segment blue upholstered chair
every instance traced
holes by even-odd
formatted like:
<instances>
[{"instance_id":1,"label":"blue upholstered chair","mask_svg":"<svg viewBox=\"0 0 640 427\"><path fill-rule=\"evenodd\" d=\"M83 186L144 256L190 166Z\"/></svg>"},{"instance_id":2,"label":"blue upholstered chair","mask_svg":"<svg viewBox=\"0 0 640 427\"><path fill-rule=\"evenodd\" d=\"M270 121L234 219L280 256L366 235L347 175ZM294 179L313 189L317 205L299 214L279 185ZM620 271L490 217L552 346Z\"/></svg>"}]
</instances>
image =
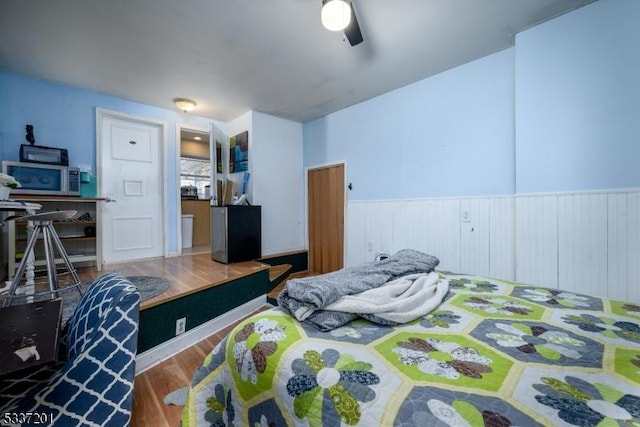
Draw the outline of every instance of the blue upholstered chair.
<instances>
[{"instance_id":1,"label":"blue upholstered chair","mask_svg":"<svg viewBox=\"0 0 640 427\"><path fill-rule=\"evenodd\" d=\"M117 273L108 273L97 279L84 294L74 312L62 331L61 341L66 348L66 361L53 365L47 365L31 371L18 371L11 377L0 377L0 414L15 412L34 412L52 414L53 420L44 425L67 426L127 426L130 422L133 397L139 316L140 296L136 287Z\"/></svg>"}]
</instances>

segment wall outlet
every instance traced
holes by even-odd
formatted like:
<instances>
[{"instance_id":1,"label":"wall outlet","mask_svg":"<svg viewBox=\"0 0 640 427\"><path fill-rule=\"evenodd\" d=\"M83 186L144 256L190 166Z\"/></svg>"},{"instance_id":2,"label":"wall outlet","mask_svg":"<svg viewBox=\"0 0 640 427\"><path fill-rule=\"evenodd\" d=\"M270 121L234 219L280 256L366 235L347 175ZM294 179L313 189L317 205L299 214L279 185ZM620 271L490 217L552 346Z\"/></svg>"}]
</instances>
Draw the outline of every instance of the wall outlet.
<instances>
[{"instance_id":1,"label":"wall outlet","mask_svg":"<svg viewBox=\"0 0 640 427\"><path fill-rule=\"evenodd\" d=\"M185 332L186 330L186 317L184 317L176 320L176 332L175 334L176 336Z\"/></svg>"}]
</instances>

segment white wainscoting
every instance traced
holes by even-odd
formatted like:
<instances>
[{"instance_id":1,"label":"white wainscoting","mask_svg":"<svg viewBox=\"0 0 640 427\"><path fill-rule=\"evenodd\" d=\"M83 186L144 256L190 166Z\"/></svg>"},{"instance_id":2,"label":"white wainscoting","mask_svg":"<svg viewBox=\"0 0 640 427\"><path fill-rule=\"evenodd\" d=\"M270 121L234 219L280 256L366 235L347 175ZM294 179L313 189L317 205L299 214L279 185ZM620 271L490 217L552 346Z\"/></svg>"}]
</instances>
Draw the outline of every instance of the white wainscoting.
<instances>
[{"instance_id":1,"label":"white wainscoting","mask_svg":"<svg viewBox=\"0 0 640 427\"><path fill-rule=\"evenodd\" d=\"M521 281L554 288L558 288L558 231L557 196L538 196L516 197L514 217L515 227L515 273L514 277Z\"/></svg>"},{"instance_id":2,"label":"white wainscoting","mask_svg":"<svg viewBox=\"0 0 640 427\"><path fill-rule=\"evenodd\" d=\"M346 222L346 249L345 264L349 266L374 259L378 252L393 253L404 248L414 248L437 256L441 261L439 269L502 278L595 295L640 302L640 190L625 191L620 191L529 195L519 196L367 201L351 201L347 203Z\"/></svg>"}]
</instances>

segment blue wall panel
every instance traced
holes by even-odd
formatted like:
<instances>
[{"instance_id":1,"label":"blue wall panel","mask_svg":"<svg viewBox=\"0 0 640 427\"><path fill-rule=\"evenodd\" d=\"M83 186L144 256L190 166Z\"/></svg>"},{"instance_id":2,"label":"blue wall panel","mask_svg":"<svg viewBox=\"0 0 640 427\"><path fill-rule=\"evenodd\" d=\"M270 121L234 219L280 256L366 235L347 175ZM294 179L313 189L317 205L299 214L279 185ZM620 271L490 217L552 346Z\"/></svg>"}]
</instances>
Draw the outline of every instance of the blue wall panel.
<instances>
[{"instance_id":1,"label":"blue wall panel","mask_svg":"<svg viewBox=\"0 0 640 427\"><path fill-rule=\"evenodd\" d=\"M517 193L523 193L628 188L640 187L640 121L637 116L640 108L640 4L637 0L602 0L527 30L516 37L516 89Z\"/></svg>"},{"instance_id":2,"label":"blue wall panel","mask_svg":"<svg viewBox=\"0 0 640 427\"><path fill-rule=\"evenodd\" d=\"M350 200L385 199L448 196L469 196L489 194L511 194L514 190L514 140L513 117L514 90L513 49L503 51L396 90L305 124L305 165L310 166L343 160L347 161L348 180L353 182L353 190L349 194Z\"/></svg>"}]
</instances>

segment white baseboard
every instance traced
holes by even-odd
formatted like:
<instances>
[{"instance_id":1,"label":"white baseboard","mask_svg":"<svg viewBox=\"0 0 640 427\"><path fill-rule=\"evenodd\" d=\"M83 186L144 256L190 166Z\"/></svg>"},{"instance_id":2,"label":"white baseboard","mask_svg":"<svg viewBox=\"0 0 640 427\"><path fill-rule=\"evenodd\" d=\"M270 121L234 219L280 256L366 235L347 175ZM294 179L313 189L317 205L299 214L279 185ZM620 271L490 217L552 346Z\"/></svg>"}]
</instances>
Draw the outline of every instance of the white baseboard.
<instances>
[{"instance_id":1,"label":"white baseboard","mask_svg":"<svg viewBox=\"0 0 640 427\"><path fill-rule=\"evenodd\" d=\"M245 317L266 305L266 295L262 295L211 320L146 351L137 355L136 360L136 375L140 374L158 364L177 354L185 349L214 334L225 327Z\"/></svg>"}]
</instances>

